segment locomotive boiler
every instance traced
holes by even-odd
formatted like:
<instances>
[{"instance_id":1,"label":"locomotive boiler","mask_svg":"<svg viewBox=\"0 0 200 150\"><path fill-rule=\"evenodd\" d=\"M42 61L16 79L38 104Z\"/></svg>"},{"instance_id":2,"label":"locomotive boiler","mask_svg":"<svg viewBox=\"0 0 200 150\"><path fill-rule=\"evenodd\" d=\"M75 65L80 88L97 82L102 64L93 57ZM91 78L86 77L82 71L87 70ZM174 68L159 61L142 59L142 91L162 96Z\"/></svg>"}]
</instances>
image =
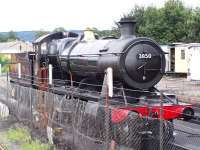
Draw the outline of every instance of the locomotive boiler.
<instances>
[{"instance_id":1,"label":"locomotive boiler","mask_svg":"<svg viewBox=\"0 0 200 150\"><path fill-rule=\"evenodd\" d=\"M110 37L106 38L98 39L90 41L85 41L83 36L78 38L67 38L67 40L62 40L65 45L63 49L58 49L58 46L52 46L58 43L52 42L50 47L51 47L47 53L55 55L59 53L60 64L64 72L72 74L80 79L89 78L94 78L94 81L102 80L104 72L107 67L112 67L113 69L114 79L123 83L123 85L136 89L148 89L152 87L159 82L162 77L165 70L165 58L164 53L160 47L156 42L151 39L144 37L136 37L134 30L136 23L135 21L128 20L123 18L119 23L119 27L121 34L121 38L114 38Z\"/></svg>"}]
</instances>

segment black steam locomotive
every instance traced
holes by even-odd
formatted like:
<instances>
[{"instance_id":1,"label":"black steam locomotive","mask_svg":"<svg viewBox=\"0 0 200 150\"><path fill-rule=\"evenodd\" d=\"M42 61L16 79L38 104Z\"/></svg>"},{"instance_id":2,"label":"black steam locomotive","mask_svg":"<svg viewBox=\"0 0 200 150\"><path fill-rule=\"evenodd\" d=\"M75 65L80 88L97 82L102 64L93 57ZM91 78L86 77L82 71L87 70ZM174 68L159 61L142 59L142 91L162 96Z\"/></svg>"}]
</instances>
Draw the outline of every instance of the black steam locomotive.
<instances>
[{"instance_id":1,"label":"black steam locomotive","mask_svg":"<svg viewBox=\"0 0 200 150\"><path fill-rule=\"evenodd\" d=\"M18 67L14 66L11 66L11 82L25 86L32 87L53 92L57 94L65 95L69 95L73 94L73 97L77 97L83 100L92 100L99 101L101 97L102 88L105 72L105 70L109 67L113 68L114 90L113 100L120 101L125 99L132 103L132 97L136 98L136 99L147 94L151 94L155 92L154 85L160 81L165 71L165 54L157 43L151 39L144 37L136 37L134 30L135 28L136 22L126 19L122 19L119 23L119 27L121 34L120 38L109 36L111 37L100 38L89 30L88 33L79 35L72 32L57 32L45 35L36 40L33 44L35 51L16 55L13 56L13 61L21 64L21 73L20 78L16 76ZM49 64L53 65L53 83L49 86L48 75L49 77L48 69ZM102 115L104 110L103 108L99 108L98 115ZM124 133L128 135L135 135L136 130L132 133ZM125 132L119 128L115 127L116 131ZM170 136L172 135L171 128L170 130ZM116 136L116 141L120 141ZM131 141L130 143L135 143Z\"/></svg>"},{"instance_id":2,"label":"black steam locomotive","mask_svg":"<svg viewBox=\"0 0 200 150\"><path fill-rule=\"evenodd\" d=\"M47 80L39 80L35 78L36 77L48 79L48 64L53 64L53 78L54 92L61 94L65 94L66 90L61 88L62 86L71 85L70 80L77 81L72 84L80 89L94 90L100 92L102 87L96 86L86 86L89 85L102 85L104 75L106 68L110 67L113 69L114 87L134 90L136 89L141 90L154 91L154 85L158 83L162 77L165 70L165 54L157 43L151 39L143 37L136 37L134 30L136 22L126 19L122 19L119 23L119 27L121 34L120 38L112 37L107 37L99 39L97 35L92 35L92 40L85 40L86 38L84 34L80 35L72 32L58 32L45 35L36 40L33 44L35 51L24 54L15 55L12 61L21 62L22 68L21 72L22 74L22 78L28 80L18 83L27 86L33 86L37 88L43 86L47 87L43 89L48 89L48 84ZM141 96L145 93L140 94L137 92L125 92L126 95L136 97ZM17 73L17 68L11 68L11 72ZM11 75L11 82L15 77Z\"/></svg>"},{"instance_id":3,"label":"black steam locomotive","mask_svg":"<svg viewBox=\"0 0 200 150\"><path fill-rule=\"evenodd\" d=\"M111 67L113 70L114 86L127 89L153 90L154 85L158 83L162 77L165 70L165 58L164 53L158 44L151 39L143 37L136 37L134 30L136 22L126 19L122 19L119 23L119 27L121 34L120 38L112 37L107 37L99 39L98 36L94 35L92 40L85 40L85 35L80 35L70 32L58 32L46 35L36 40L33 44L35 49L35 53L30 53L26 56L29 61L29 64L25 63L23 65L30 65L26 67L31 69L21 72L29 72L30 76L38 76L39 73L43 67L49 64L53 64L53 81L55 86L59 85L61 86L71 83L61 82L61 81L73 79L77 83L74 83L77 87L86 89L91 87L85 86L88 84L95 84L102 85L102 83L106 68ZM32 79L28 85L36 85L37 81ZM47 78L49 74L43 75L46 73L40 73L42 79L42 75ZM97 91L102 88L92 87ZM59 88L56 92L62 93ZM138 95L135 92L133 96Z\"/></svg>"}]
</instances>

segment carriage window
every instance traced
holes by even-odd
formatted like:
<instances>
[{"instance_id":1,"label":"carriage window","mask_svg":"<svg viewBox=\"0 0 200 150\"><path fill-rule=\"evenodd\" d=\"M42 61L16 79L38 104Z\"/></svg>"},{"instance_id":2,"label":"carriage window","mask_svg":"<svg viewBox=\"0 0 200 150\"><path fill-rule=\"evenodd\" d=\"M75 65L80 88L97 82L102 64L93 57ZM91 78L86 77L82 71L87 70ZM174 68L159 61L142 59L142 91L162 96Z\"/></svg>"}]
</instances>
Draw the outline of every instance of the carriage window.
<instances>
[{"instance_id":1,"label":"carriage window","mask_svg":"<svg viewBox=\"0 0 200 150\"><path fill-rule=\"evenodd\" d=\"M181 50L181 59L184 60L185 60L185 50Z\"/></svg>"}]
</instances>

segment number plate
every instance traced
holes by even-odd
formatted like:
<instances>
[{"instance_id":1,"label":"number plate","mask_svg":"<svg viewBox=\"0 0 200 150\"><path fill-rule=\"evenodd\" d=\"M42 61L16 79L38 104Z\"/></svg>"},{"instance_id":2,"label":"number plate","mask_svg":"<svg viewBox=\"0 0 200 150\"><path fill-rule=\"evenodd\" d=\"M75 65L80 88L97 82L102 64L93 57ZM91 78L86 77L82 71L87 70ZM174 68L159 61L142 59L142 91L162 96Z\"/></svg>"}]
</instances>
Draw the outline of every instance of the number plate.
<instances>
[{"instance_id":1,"label":"number plate","mask_svg":"<svg viewBox=\"0 0 200 150\"><path fill-rule=\"evenodd\" d=\"M138 54L137 58L140 59L151 59L152 58L152 54L150 53L141 53L143 54Z\"/></svg>"}]
</instances>

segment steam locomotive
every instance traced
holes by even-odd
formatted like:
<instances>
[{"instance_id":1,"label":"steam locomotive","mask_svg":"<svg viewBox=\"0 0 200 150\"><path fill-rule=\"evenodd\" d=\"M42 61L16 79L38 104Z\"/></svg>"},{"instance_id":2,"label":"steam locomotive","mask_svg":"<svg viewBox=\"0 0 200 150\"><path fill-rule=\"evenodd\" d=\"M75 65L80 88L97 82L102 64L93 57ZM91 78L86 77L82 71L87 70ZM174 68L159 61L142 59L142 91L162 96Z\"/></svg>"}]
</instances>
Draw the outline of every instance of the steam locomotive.
<instances>
[{"instance_id":1,"label":"steam locomotive","mask_svg":"<svg viewBox=\"0 0 200 150\"><path fill-rule=\"evenodd\" d=\"M158 96L154 87L161 79L165 70L165 54L157 43L151 39L144 37L136 37L135 30L136 22L128 19L121 19L119 23L119 27L121 35L119 38L111 36L109 37L100 38L89 30L80 35L72 32L57 32L45 35L37 39L33 44L35 52L23 53L12 55L12 59L13 63L20 63L20 73L18 72L19 66L17 65L11 65L10 81L23 86L36 88L42 90L53 92L60 95L71 95L84 101L96 101L100 102L102 98L103 85L105 70L110 66L113 70L113 78L114 90L113 103L125 101L130 104L137 103L141 97L150 96ZM125 134L135 137L135 131L130 133L132 127L128 127L128 133L122 128L117 126L123 122L127 117L127 111L133 111L138 113L137 108L142 109L138 107L130 108L113 110L111 114L112 118L112 123L116 125L115 132L122 132ZM49 85L49 70L48 66L50 63L53 67L53 83ZM173 132L167 123L166 128L166 133L169 138L173 137ZM99 107L97 116L104 114L104 109ZM119 137L115 137L115 141L121 145ZM130 138L130 143L134 144L134 138ZM157 126L152 127L152 131L159 127L159 123ZM129 122L136 121L137 119L133 117ZM154 113L151 117L158 117L158 114ZM118 117L119 113L126 114ZM159 136L156 132L154 136ZM126 120L124 126L126 128Z\"/></svg>"},{"instance_id":2,"label":"steam locomotive","mask_svg":"<svg viewBox=\"0 0 200 150\"><path fill-rule=\"evenodd\" d=\"M134 34L133 29L136 23L132 21L122 20L118 23L120 23L121 36L119 39L101 39L90 42L86 42L79 39L66 45L64 50L60 54L61 67L67 74L71 73L80 80L84 79L88 77L94 77L98 81L102 80L105 70L109 67L113 68L114 74L114 79L119 81L126 87L138 89L148 89L154 86L161 79L165 69L165 58L164 54L162 50L157 43L150 39L146 38L137 38ZM46 54L55 55L59 52L51 48Z\"/></svg>"},{"instance_id":3,"label":"steam locomotive","mask_svg":"<svg viewBox=\"0 0 200 150\"><path fill-rule=\"evenodd\" d=\"M120 86L125 88L145 90L150 90L155 84L159 82L162 77L165 70L165 58L164 53L158 44L154 41L148 38L140 37L136 37L134 30L136 22L128 20L122 19L119 23L121 34L121 38L109 37L98 39L94 35L94 40L90 41L86 41L84 35L79 36L75 34L70 32L66 34L62 32L55 33L41 38L35 41L34 45L36 49L35 64L36 68L34 72L32 71L35 75L38 74L38 68L41 68L43 64L53 64L53 79L59 79L70 80L70 75L72 75L74 80L81 83L100 84L103 80L105 69L109 67L113 69L114 74L113 79L118 83L113 85L116 86L120 85ZM46 49L42 49L41 45L45 42L46 44ZM77 86L81 86L80 84Z\"/></svg>"},{"instance_id":4,"label":"steam locomotive","mask_svg":"<svg viewBox=\"0 0 200 150\"><path fill-rule=\"evenodd\" d=\"M86 35L81 35L71 32L59 32L53 33L43 36L36 40L33 44L35 51L24 54L14 55L12 60L16 62L21 62L22 67L22 71L21 71L23 79L31 78L18 83L27 86L38 86L38 79L34 79L34 75L40 78L48 78L48 64L53 64L53 81L54 86L59 88L54 88L54 92L61 94L66 94L65 91L60 88L66 85L70 85L70 82L64 82L73 78L74 83L74 87L79 87L79 89L86 89L91 90L91 86L86 85L91 84L102 85L103 80L106 68L110 67L113 69L114 87L126 89L154 91L154 85L158 83L162 77L165 70L165 54L157 43L151 39L144 37L136 37L134 30L137 22L126 19L121 19L119 23L119 27L121 35L120 38L112 37L107 37L99 39L97 35L92 35L92 40L86 40ZM127 96L138 97L142 96L145 93L124 91ZM38 88L43 89L48 89L48 81L43 79ZM93 86L92 90L100 92L102 88ZM11 72L17 73L17 66L11 67ZM11 81L15 82L15 77L11 75ZM90 95L89 97L96 97ZM28 73L29 77L26 77ZM98 94L96 98L99 98Z\"/></svg>"},{"instance_id":5,"label":"steam locomotive","mask_svg":"<svg viewBox=\"0 0 200 150\"><path fill-rule=\"evenodd\" d=\"M160 104L160 98L159 91L154 87L161 79L165 70L165 54L157 43L151 39L144 37L136 37L135 30L136 22L125 18L118 23L121 35L119 38L113 36L100 38L88 29L84 34L78 34L71 32L56 32L45 35L37 39L33 44L35 50L34 52L22 53L12 55L12 59L13 63L20 63L21 67L19 79L18 65L11 65L11 82L24 86L32 87L42 90L53 92L60 95L71 95L73 92L73 97L79 98L85 101L92 101L101 102L103 90L103 85L105 70L110 66L113 70L114 95L112 98L113 102L136 104L142 99L146 99L147 105L142 102L141 107L131 107L129 110L138 112L144 116L148 116L149 112L147 107L152 100L157 100L157 104ZM171 107L166 107L164 110L164 119L171 120L178 118L191 119L194 114L194 110L190 104L178 105L177 98L172 95L163 95L164 101L168 101L167 105L171 105ZM52 73L53 83L49 84L48 78L49 74L48 69L49 64L53 65ZM153 106L153 115L159 117L159 107ZM177 112L172 114L171 112Z\"/></svg>"}]
</instances>

